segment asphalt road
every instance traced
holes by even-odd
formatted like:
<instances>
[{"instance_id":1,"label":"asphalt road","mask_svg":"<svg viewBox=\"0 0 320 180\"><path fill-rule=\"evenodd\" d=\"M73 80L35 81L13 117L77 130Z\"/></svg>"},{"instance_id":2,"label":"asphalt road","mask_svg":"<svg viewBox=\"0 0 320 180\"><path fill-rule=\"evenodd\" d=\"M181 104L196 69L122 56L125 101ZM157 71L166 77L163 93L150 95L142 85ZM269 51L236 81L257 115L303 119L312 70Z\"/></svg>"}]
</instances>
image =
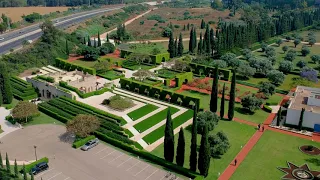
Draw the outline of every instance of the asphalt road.
<instances>
[{"instance_id":1,"label":"asphalt road","mask_svg":"<svg viewBox=\"0 0 320 180\"><path fill-rule=\"evenodd\" d=\"M29 26L24 28L3 34L0 35L0 38L4 38L4 39L0 41L0 55L3 54L7 53L12 49L16 49L22 46L22 42L25 40L30 40L34 41L42 35L42 33L39 27L39 23L35 25ZM53 20L52 21L56 27L61 29L69 27L73 25L81 22L100 14L122 8L124 6L123 5L115 7L102 9L90 11L79 13L64 17L55 19Z\"/></svg>"},{"instance_id":2,"label":"asphalt road","mask_svg":"<svg viewBox=\"0 0 320 180\"><path fill-rule=\"evenodd\" d=\"M11 133L2 138L1 139L0 150L3 158L6 151L7 152L10 160L25 161L35 160L35 152L34 145L37 146L36 150L38 158L47 157L49 158L49 169L35 176L35 180L39 180L42 178L44 180L173 180L176 175L167 176L168 172L160 167L157 167L136 157L132 156L109 145L101 143L88 151L83 151L79 149L73 149L63 136L62 136L66 131L64 126L52 125L38 125L34 126L29 126ZM175 180L187 178L179 176Z\"/></svg>"}]
</instances>

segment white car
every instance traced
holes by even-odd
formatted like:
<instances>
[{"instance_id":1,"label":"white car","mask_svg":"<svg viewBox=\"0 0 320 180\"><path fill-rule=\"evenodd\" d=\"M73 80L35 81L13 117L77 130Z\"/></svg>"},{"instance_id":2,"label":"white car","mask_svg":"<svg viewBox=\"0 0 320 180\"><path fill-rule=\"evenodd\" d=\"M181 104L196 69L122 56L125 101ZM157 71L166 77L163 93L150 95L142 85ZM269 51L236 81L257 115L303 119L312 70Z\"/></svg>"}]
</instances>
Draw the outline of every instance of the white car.
<instances>
[{"instance_id":1,"label":"white car","mask_svg":"<svg viewBox=\"0 0 320 180\"><path fill-rule=\"evenodd\" d=\"M2 37L0 37L0 41L4 40L4 38Z\"/></svg>"},{"instance_id":2,"label":"white car","mask_svg":"<svg viewBox=\"0 0 320 180\"><path fill-rule=\"evenodd\" d=\"M80 148L84 151L87 151L92 148L99 144L99 140L96 138L94 139L89 141L84 145Z\"/></svg>"}]
</instances>

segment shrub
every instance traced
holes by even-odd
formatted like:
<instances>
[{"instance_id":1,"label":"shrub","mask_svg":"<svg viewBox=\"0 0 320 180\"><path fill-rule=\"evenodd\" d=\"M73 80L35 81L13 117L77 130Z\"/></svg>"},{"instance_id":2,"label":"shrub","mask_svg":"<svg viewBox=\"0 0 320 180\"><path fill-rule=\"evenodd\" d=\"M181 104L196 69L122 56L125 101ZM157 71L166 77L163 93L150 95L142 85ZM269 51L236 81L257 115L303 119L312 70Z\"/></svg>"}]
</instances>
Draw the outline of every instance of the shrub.
<instances>
[{"instance_id":1,"label":"shrub","mask_svg":"<svg viewBox=\"0 0 320 180\"><path fill-rule=\"evenodd\" d=\"M249 94L241 98L241 103L244 109L249 111L252 112L256 111L256 110L260 109L260 107L262 104L263 103L261 99L257 98L254 94Z\"/></svg>"},{"instance_id":2,"label":"shrub","mask_svg":"<svg viewBox=\"0 0 320 180\"><path fill-rule=\"evenodd\" d=\"M286 74L293 70L293 63L289 61L285 60L283 60L282 62L281 60L279 67L279 71L280 71Z\"/></svg>"},{"instance_id":3,"label":"shrub","mask_svg":"<svg viewBox=\"0 0 320 180\"><path fill-rule=\"evenodd\" d=\"M270 96L275 93L275 86L272 84L268 82L261 82L259 83L260 85L259 92L260 92L264 93L267 97Z\"/></svg>"},{"instance_id":4,"label":"shrub","mask_svg":"<svg viewBox=\"0 0 320 180\"><path fill-rule=\"evenodd\" d=\"M48 163L49 161L50 160L46 157L42 158L27 165L25 165L25 169L27 173L29 173L33 167L39 163L45 162ZM20 170L20 173L23 173L23 170Z\"/></svg>"},{"instance_id":5,"label":"shrub","mask_svg":"<svg viewBox=\"0 0 320 180\"><path fill-rule=\"evenodd\" d=\"M198 123L197 130L198 134L202 134L205 127L206 126L208 127L208 131L212 131L218 123L219 119L220 120L219 116L214 113L213 113L210 111L206 111L198 113L197 119Z\"/></svg>"},{"instance_id":6,"label":"shrub","mask_svg":"<svg viewBox=\"0 0 320 180\"><path fill-rule=\"evenodd\" d=\"M269 113L273 112L272 111L272 108L266 105L263 106L263 110L264 110Z\"/></svg>"},{"instance_id":7,"label":"shrub","mask_svg":"<svg viewBox=\"0 0 320 180\"><path fill-rule=\"evenodd\" d=\"M76 149L82 146L89 141L96 138L94 137L96 136L92 135L87 137L74 142L72 145L72 147Z\"/></svg>"},{"instance_id":8,"label":"shrub","mask_svg":"<svg viewBox=\"0 0 320 180\"><path fill-rule=\"evenodd\" d=\"M267 75L269 81L276 85L278 85L282 83L283 83L284 79L285 79L285 75L281 72L277 70L271 70Z\"/></svg>"},{"instance_id":9,"label":"shrub","mask_svg":"<svg viewBox=\"0 0 320 180\"><path fill-rule=\"evenodd\" d=\"M165 37L170 37L171 33L172 33L172 29L168 27L165 27L165 28L162 33L162 36Z\"/></svg>"},{"instance_id":10,"label":"shrub","mask_svg":"<svg viewBox=\"0 0 320 180\"><path fill-rule=\"evenodd\" d=\"M140 25L143 25L144 23L143 19L141 22L140 20Z\"/></svg>"},{"instance_id":11,"label":"shrub","mask_svg":"<svg viewBox=\"0 0 320 180\"><path fill-rule=\"evenodd\" d=\"M180 25L176 24L175 23L174 28L178 29L179 27L180 29Z\"/></svg>"},{"instance_id":12,"label":"shrub","mask_svg":"<svg viewBox=\"0 0 320 180\"><path fill-rule=\"evenodd\" d=\"M114 95L116 96L113 96L109 98L109 102L108 106L114 109L119 110L124 110L133 106L134 106L134 104L132 100L128 98L123 98L119 95Z\"/></svg>"}]
</instances>

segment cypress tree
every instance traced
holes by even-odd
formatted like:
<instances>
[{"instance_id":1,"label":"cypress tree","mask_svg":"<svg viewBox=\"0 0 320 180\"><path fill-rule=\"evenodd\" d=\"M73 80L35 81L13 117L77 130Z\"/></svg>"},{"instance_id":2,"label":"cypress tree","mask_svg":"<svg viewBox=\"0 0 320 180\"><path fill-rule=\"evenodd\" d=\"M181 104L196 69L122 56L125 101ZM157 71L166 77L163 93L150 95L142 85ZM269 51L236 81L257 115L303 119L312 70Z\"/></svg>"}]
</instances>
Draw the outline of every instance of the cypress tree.
<instances>
[{"instance_id":1,"label":"cypress tree","mask_svg":"<svg viewBox=\"0 0 320 180\"><path fill-rule=\"evenodd\" d=\"M101 43L100 34L98 30L98 46L99 48L102 44Z\"/></svg>"},{"instance_id":2,"label":"cypress tree","mask_svg":"<svg viewBox=\"0 0 320 180\"><path fill-rule=\"evenodd\" d=\"M202 18L200 28L203 29L205 28L205 23L203 19Z\"/></svg>"},{"instance_id":3,"label":"cypress tree","mask_svg":"<svg viewBox=\"0 0 320 180\"><path fill-rule=\"evenodd\" d=\"M14 164L14 169L15 177L18 177L19 176L19 172L16 160L16 158Z\"/></svg>"},{"instance_id":4,"label":"cypress tree","mask_svg":"<svg viewBox=\"0 0 320 180\"><path fill-rule=\"evenodd\" d=\"M178 40L176 37L174 45L174 57L177 57L178 53Z\"/></svg>"},{"instance_id":5,"label":"cypress tree","mask_svg":"<svg viewBox=\"0 0 320 180\"><path fill-rule=\"evenodd\" d=\"M184 49L183 44L183 40L181 32L179 36L178 49L178 54L177 52L178 56L182 56L183 54Z\"/></svg>"},{"instance_id":6,"label":"cypress tree","mask_svg":"<svg viewBox=\"0 0 320 180\"><path fill-rule=\"evenodd\" d=\"M6 64L3 62L1 62L0 65L0 86L2 97L2 103L5 104L10 104L12 102L13 96L12 90L10 82L10 78L8 72ZM1 97L0 99L1 101Z\"/></svg>"},{"instance_id":7,"label":"cypress tree","mask_svg":"<svg viewBox=\"0 0 320 180\"><path fill-rule=\"evenodd\" d=\"M170 35L168 47L168 51L170 55L170 58L173 58L175 54L174 50L175 48L175 44L173 36L173 33L170 34Z\"/></svg>"},{"instance_id":8,"label":"cypress tree","mask_svg":"<svg viewBox=\"0 0 320 180\"><path fill-rule=\"evenodd\" d=\"M234 116L235 100L235 93L236 79L236 75L235 70L233 70L233 74L232 79L230 93L229 106L228 115L228 119L231 121L232 120Z\"/></svg>"},{"instance_id":9,"label":"cypress tree","mask_svg":"<svg viewBox=\"0 0 320 180\"><path fill-rule=\"evenodd\" d=\"M206 125L204 128L204 131L201 138L201 143L199 151L198 166L198 168L200 172L200 174L204 176L205 177L207 177L209 168L210 166L210 146L208 140L208 128Z\"/></svg>"},{"instance_id":10,"label":"cypress tree","mask_svg":"<svg viewBox=\"0 0 320 180\"><path fill-rule=\"evenodd\" d=\"M220 118L223 119L224 118L225 104L225 84L224 82L222 93L221 103L220 108Z\"/></svg>"},{"instance_id":11,"label":"cypress tree","mask_svg":"<svg viewBox=\"0 0 320 180\"><path fill-rule=\"evenodd\" d=\"M2 156L0 151L0 167L2 170L4 166L3 165L3 161Z\"/></svg>"},{"instance_id":12,"label":"cypress tree","mask_svg":"<svg viewBox=\"0 0 320 180\"><path fill-rule=\"evenodd\" d=\"M277 113L277 120L276 125L279 126L281 121L281 114L282 112L281 107L280 107Z\"/></svg>"},{"instance_id":13,"label":"cypress tree","mask_svg":"<svg viewBox=\"0 0 320 180\"><path fill-rule=\"evenodd\" d=\"M214 54L215 42L214 35L214 31L211 27L210 32L210 41L211 53L212 57Z\"/></svg>"},{"instance_id":14,"label":"cypress tree","mask_svg":"<svg viewBox=\"0 0 320 180\"><path fill-rule=\"evenodd\" d=\"M181 127L179 134L177 149L176 161L177 165L181 166L182 168L184 164L185 152L185 140L183 128Z\"/></svg>"},{"instance_id":15,"label":"cypress tree","mask_svg":"<svg viewBox=\"0 0 320 180\"><path fill-rule=\"evenodd\" d=\"M184 25L183 30L184 32L186 29L186 25Z\"/></svg>"},{"instance_id":16,"label":"cypress tree","mask_svg":"<svg viewBox=\"0 0 320 180\"><path fill-rule=\"evenodd\" d=\"M212 87L212 89L210 103L210 111L215 113L217 111L218 97L218 66L216 66L214 72L214 77Z\"/></svg>"},{"instance_id":17,"label":"cypress tree","mask_svg":"<svg viewBox=\"0 0 320 180\"><path fill-rule=\"evenodd\" d=\"M8 155L6 152L6 171L9 173L11 173L11 169L9 160Z\"/></svg>"},{"instance_id":18,"label":"cypress tree","mask_svg":"<svg viewBox=\"0 0 320 180\"><path fill-rule=\"evenodd\" d=\"M90 46L91 48L92 45L89 35L88 38L88 46Z\"/></svg>"},{"instance_id":19,"label":"cypress tree","mask_svg":"<svg viewBox=\"0 0 320 180\"><path fill-rule=\"evenodd\" d=\"M97 46L96 39L94 37L94 46L96 49Z\"/></svg>"},{"instance_id":20,"label":"cypress tree","mask_svg":"<svg viewBox=\"0 0 320 180\"><path fill-rule=\"evenodd\" d=\"M200 33L200 39L198 45L198 54L202 54L202 49L203 45L202 38L202 33Z\"/></svg>"},{"instance_id":21,"label":"cypress tree","mask_svg":"<svg viewBox=\"0 0 320 180\"><path fill-rule=\"evenodd\" d=\"M107 42L111 42L109 40L109 37L107 33L106 38Z\"/></svg>"},{"instance_id":22,"label":"cypress tree","mask_svg":"<svg viewBox=\"0 0 320 180\"><path fill-rule=\"evenodd\" d=\"M167 161L172 162L173 162L174 156L174 140L173 125L173 121L172 123L170 108L168 108L167 115L165 131L164 144L164 157Z\"/></svg>"},{"instance_id":23,"label":"cypress tree","mask_svg":"<svg viewBox=\"0 0 320 180\"><path fill-rule=\"evenodd\" d=\"M23 165L23 170L22 168L23 174L23 176L24 180L28 180L27 175L26 169L24 163Z\"/></svg>"},{"instance_id":24,"label":"cypress tree","mask_svg":"<svg viewBox=\"0 0 320 180\"><path fill-rule=\"evenodd\" d=\"M190 30L190 24L188 22L187 26L187 30Z\"/></svg>"},{"instance_id":25,"label":"cypress tree","mask_svg":"<svg viewBox=\"0 0 320 180\"><path fill-rule=\"evenodd\" d=\"M204 37L205 46L203 47L205 47L204 50L206 54L211 54L211 45L210 32L209 27L207 24L206 29Z\"/></svg>"},{"instance_id":26,"label":"cypress tree","mask_svg":"<svg viewBox=\"0 0 320 180\"><path fill-rule=\"evenodd\" d=\"M66 39L66 53L69 57L70 51L69 53L68 41Z\"/></svg>"},{"instance_id":27,"label":"cypress tree","mask_svg":"<svg viewBox=\"0 0 320 180\"><path fill-rule=\"evenodd\" d=\"M193 46L194 48L193 42L194 44L193 35L193 27L190 32L189 45L189 51L190 53L194 53L194 51Z\"/></svg>"},{"instance_id":28,"label":"cypress tree","mask_svg":"<svg viewBox=\"0 0 320 180\"><path fill-rule=\"evenodd\" d=\"M197 39L196 28L194 28L193 35L193 41L194 41L193 43L194 47L193 45L193 50L194 52L197 47Z\"/></svg>"},{"instance_id":29,"label":"cypress tree","mask_svg":"<svg viewBox=\"0 0 320 180\"><path fill-rule=\"evenodd\" d=\"M298 126L300 132L302 129L303 120L304 116L305 108L302 108L301 112Z\"/></svg>"},{"instance_id":30,"label":"cypress tree","mask_svg":"<svg viewBox=\"0 0 320 180\"><path fill-rule=\"evenodd\" d=\"M190 166L190 170L195 171L196 171L197 167L197 107L195 104L194 111L193 119L192 130L192 134L190 150L190 160L189 164Z\"/></svg>"},{"instance_id":31,"label":"cypress tree","mask_svg":"<svg viewBox=\"0 0 320 180\"><path fill-rule=\"evenodd\" d=\"M83 44L86 45L86 39L87 38L83 37Z\"/></svg>"}]
</instances>

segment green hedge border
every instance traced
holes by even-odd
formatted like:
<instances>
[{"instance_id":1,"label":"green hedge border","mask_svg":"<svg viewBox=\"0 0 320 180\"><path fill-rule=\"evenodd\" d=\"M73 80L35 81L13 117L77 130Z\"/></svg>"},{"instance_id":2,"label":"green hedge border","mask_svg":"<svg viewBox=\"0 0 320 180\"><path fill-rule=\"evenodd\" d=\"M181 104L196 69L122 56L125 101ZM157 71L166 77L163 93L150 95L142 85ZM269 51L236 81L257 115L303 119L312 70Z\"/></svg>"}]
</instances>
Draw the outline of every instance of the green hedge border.
<instances>
[{"instance_id":1,"label":"green hedge border","mask_svg":"<svg viewBox=\"0 0 320 180\"><path fill-rule=\"evenodd\" d=\"M68 83L63 81L61 81L59 82L59 86L60 86L76 93L77 93L78 96L84 99L95 95L100 95L106 92L110 91L111 90L107 88L103 88L99 90L86 93L82 93L79 89L72 86L68 85Z\"/></svg>"},{"instance_id":2,"label":"green hedge border","mask_svg":"<svg viewBox=\"0 0 320 180\"><path fill-rule=\"evenodd\" d=\"M55 61L55 66L62 69L69 71L72 71L77 70L82 71L86 73L93 74L91 75L96 75L96 71L95 69L82 66L73 64L61 58L56 58Z\"/></svg>"},{"instance_id":3,"label":"green hedge border","mask_svg":"<svg viewBox=\"0 0 320 180\"><path fill-rule=\"evenodd\" d=\"M76 141L72 144L72 147L76 149L82 146L88 142L89 141L96 138L94 135L90 135L92 136L89 136L83 139Z\"/></svg>"},{"instance_id":4,"label":"green hedge border","mask_svg":"<svg viewBox=\"0 0 320 180\"><path fill-rule=\"evenodd\" d=\"M25 165L25 169L28 174L31 170L36 164L44 162L49 163L49 159L46 157L44 157L27 165ZM23 173L23 170L20 170L20 173Z\"/></svg>"}]
</instances>

